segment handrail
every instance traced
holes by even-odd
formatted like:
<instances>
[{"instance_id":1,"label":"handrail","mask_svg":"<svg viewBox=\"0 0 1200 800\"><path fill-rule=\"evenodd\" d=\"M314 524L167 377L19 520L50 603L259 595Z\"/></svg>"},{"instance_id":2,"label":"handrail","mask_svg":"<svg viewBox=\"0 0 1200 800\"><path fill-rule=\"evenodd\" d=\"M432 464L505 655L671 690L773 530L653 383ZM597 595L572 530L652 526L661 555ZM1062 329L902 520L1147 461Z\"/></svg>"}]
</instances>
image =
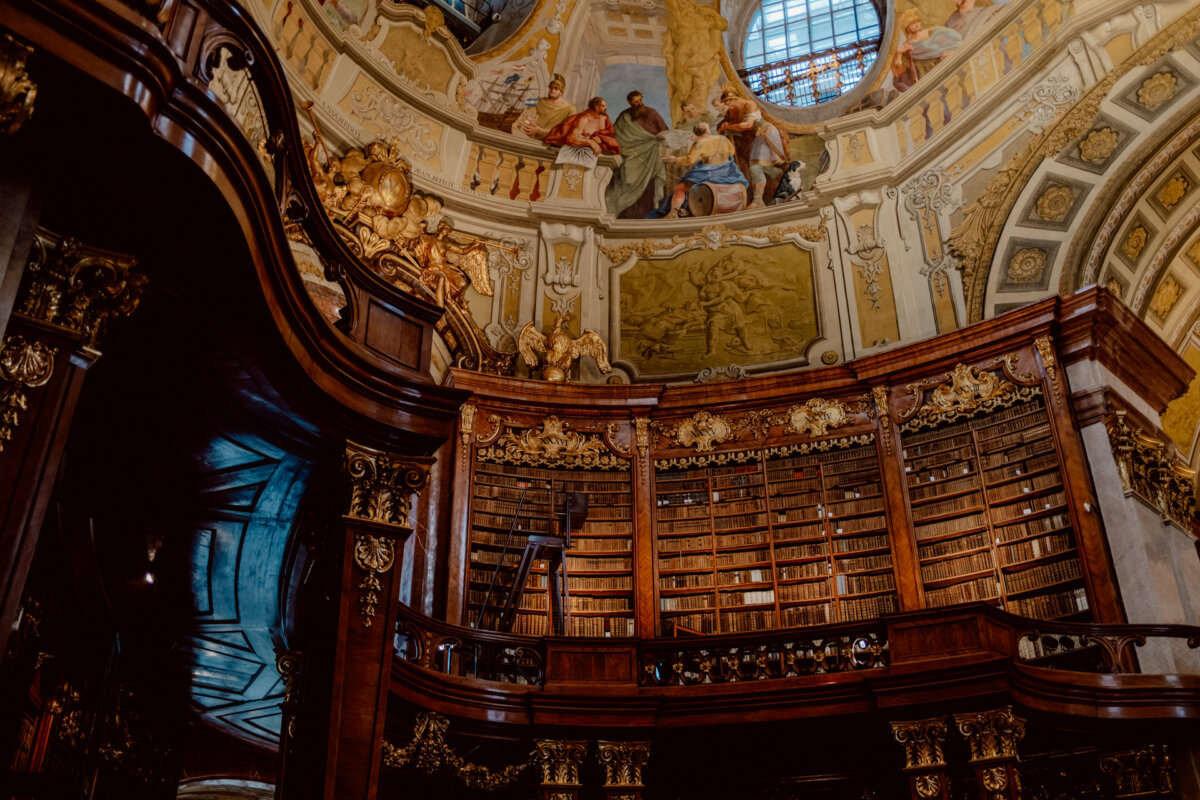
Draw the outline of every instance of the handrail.
<instances>
[{"instance_id":1,"label":"handrail","mask_svg":"<svg viewBox=\"0 0 1200 800\"><path fill-rule=\"evenodd\" d=\"M680 638L606 638L541 637L476 630L434 620L402 605L398 620L399 658L423 668L469 679L537 686L579 678L568 671L547 675L547 664L555 661L556 652L584 646L592 654L607 651L614 657L636 656L638 676L628 681L631 687L686 687L882 670L922 663L941 668L941 657L965 658L961 641L955 640L953 656L936 642L938 628L970 619L990 629L980 634L974 656L1064 671L1115 675L1149 671L1139 665L1134 652L1150 642L1182 642L1194 657L1194 668L1185 674L1200 674L1200 627L1184 625L1117 625L1035 620L1017 616L980 602L959 607L895 614L868 621L789 629ZM934 643L915 647L918 641Z\"/></svg>"}]
</instances>

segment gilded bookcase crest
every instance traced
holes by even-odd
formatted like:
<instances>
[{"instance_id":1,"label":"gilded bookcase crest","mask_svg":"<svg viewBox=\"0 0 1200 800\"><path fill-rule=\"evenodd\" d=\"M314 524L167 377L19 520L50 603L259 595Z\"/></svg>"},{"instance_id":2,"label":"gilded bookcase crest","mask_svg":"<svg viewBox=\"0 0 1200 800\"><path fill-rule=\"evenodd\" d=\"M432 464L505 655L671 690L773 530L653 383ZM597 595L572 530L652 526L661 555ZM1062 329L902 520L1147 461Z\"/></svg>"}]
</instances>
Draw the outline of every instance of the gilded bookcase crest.
<instances>
[{"instance_id":1,"label":"gilded bookcase crest","mask_svg":"<svg viewBox=\"0 0 1200 800\"><path fill-rule=\"evenodd\" d=\"M618 427L615 423L608 424L601 433L586 433L570 429L570 422L553 415L543 419L540 429L529 428L517 431L507 430L492 444L478 451L479 459L485 461L535 466L542 465L611 469L627 469L628 465L622 457L628 455L628 450L611 439ZM497 417L495 424L501 423Z\"/></svg>"},{"instance_id":2,"label":"gilded bookcase crest","mask_svg":"<svg viewBox=\"0 0 1200 800\"><path fill-rule=\"evenodd\" d=\"M899 414L903 430L910 431L933 426L1026 401L1040 394L1040 388L1035 385L1037 377L1016 372L1016 354L1009 354L995 359L989 364L977 367L959 363L939 384L935 378L911 384L907 387L912 395L912 404ZM922 404L922 396L929 387L936 383ZM1003 367L1000 372L994 371L995 367Z\"/></svg>"},{"instance_id":3,"label":"gilded bookcase crest","mask_svg":"<svg viewBox=\"0 0 1200 800\"><path fill-rule=\"evenodd\" d=\"M651 424L664 436L675 441L680 447L694 447L697 452L707 452L713 450L714 446L736 438L736 427L726 418L707 411L700 411L690 418L670 426L657 422Z\"/></svg>"},{"instance_id":4,"label":"gilded bookcase crest","mask_svg":"<svg viewBox=\"0 0 1200 800\"><path fill-rule=\"evenodd\" d=\"M849 423L849 410L845 404L838 400L827 400L820 398L811 398L802 405L794 405L782 416L771 421L777 423L785 423L784 433L806 435L814 437L827 435L829 429L841 427Z\"/></svg>"}]
</instances>

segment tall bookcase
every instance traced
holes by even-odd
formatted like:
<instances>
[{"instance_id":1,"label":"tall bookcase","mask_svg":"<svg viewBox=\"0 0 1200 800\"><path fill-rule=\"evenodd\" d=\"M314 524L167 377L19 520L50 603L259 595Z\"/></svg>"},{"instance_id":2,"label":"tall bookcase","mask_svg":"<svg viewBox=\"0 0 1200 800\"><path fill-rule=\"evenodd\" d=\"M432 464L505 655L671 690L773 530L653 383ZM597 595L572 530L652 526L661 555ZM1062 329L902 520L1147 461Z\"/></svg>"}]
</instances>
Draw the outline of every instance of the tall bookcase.
<instances>
[{"instance_id":1,"label":"tall bookcase","mask_svg":"<svg viewBox=\"0 0 1200 800\"><path fill-rule=\"evenodd\" d=\"M896 609L896 587L878 458L872 438L867 435L817 453L810 444L724 454L723 466L690 467L677 460L662 460L655 463L655 518L659 611L662 632L693 631L702 633L733 632L867 619Z\"/></svg>"},{"instance_id":2,"label":"tall bookcase","mask_svg":"<svg viewBox=\"0 0 1200 800\"><path fill-rule=\"evenodd\" d=\"M472 499L469 563L468 622L474 625L493 581L490 601L478 627L493 629L530 532L552 533L554 511L561 509L566 492L585 492L589 497L590 512L584 526L572 535L572 547L566 553L571 636L634 636L633 585L633 530L630 474L628 468L574 469L491 463L480 459L475 466ZM540 635L547 634L549 609L546 561L536 561L531 572L513 627L513 632ZM507 536L523 492L522 511L510 540Z\"/></svg>"},{"instance_id":3,"label":"tall bookcase","mask_svg":"<svg viewBox=\"0 0 1200 800\"><path fill-rule=\"evenodd\" d=\"M1036 396L1003 408L982 409L978 416L918 432L902 429L904 466L926 607L933 608L978 600L992 603L1023 616L1042 618L1087 616L1089 604L1053 435L1043 399Z\"/></svg>"}]
</instances>

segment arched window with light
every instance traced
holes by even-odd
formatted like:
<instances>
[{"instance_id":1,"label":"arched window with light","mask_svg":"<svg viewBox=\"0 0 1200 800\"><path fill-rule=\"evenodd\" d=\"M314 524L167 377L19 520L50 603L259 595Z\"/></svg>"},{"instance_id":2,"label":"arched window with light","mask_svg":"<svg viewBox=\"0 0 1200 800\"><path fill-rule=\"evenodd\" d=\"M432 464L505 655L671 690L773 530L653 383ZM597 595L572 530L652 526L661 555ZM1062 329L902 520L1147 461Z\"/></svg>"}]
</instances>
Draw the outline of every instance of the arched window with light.
<instances>
[{"instance_id":1,"label":"arched window with light","mask_svg":"<svg viewBox=\"0 0 1200 800\"><path fill-rule=\"evenodd\" d=\"M882 34L880 15L871 0L764 0L747 29L741 78L759 98L780 106L811 107L836 99L861 82L877 58Z\"/></svg>"}]
</instances>

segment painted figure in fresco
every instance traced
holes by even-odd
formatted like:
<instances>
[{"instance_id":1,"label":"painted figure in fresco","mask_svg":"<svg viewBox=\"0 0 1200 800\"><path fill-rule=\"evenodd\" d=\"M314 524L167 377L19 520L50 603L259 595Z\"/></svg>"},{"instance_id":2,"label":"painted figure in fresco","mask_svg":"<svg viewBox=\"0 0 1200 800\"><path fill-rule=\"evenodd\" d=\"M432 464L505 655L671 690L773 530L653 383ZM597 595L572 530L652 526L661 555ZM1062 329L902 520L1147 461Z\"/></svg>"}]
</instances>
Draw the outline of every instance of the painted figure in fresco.
<instances>
[{"instance_id":1,"label":"painted figure in fresco","mask_svg":"<svg viewBox=\"0 0 1200 800\"><path fill-rule=\"evenodd\" d=\"M712 126L724 114L715 116L710 113L702 111L700 107L689 101L684 101L680 107L681 115L674 121L673 128L683 130L692 130L696 124L703 122Z\"/></svg>"},{"instance_id":2,"label":"painted figure in fresco","mask_svg":"<svg viewBox=\"0 0 1200 800\"><path fill-rule=\"evenodd\" d=\"M627 95L629 107L620 113L613 127L623 160L608 190L607 205L609 212L620 218L640 219L650 213L662 198L665 181L664 165L660 155L660 145L668 126L659 113L644 103L642 92L634 90Z\"/></svg>"},{"instance_id":3,"label":"painted figure in fresco","mask_svg":"<svg viewBox=\"0 0 1200 800\"><path fill-rule=\"evenodd\" d=\"M904 40L898 47L892 63L893 87L901 93L912 87L921 76L928 72L962 43L962 35L947 26L935 26L929 29L925 29L917 9L909 8L900 15L899 26L904 35Z\"/></svg>"},{"instance_id":4,"label":"painted figure in fresco","mask_svg":"<svg viewBox=\"0 0 1200 800\"><path fill-rule=\"evenodd\" d=\"M713 7L701 4L695 0L666 0L668 24L663 46L666 63L670 108L678 108L685 100L698 107L703 106L721 76L721 56L723 45L723 33L729 25Z\"/></svg>"},{"instance_id":5,"label":"painted figure in fresco","mask_svg":"<svg viewBox=\"0 0 1200 800\"><path fill-rule=\"evenodd\" d=\"M976 0L955 0L956 11L947 18L944 26L957 32L964 40L984 25L996 9L996 6L978 7Z\"/></svg>"},{"instance_id":6,"label":"painted figure in fresco","mask_svg":"<svg viewBox=\"0 0 1200 800\"><path fill-rule=\"evenodd\" d=\"M764 195L769 192L773 195L779 179L790 160L786 135L775 125L765 120L757 103L741 96L731 89L727 89L721 93L720 101L726 110L723 121L718 125L718 132L727 134L732 140L735 148L737 167L750 179L752 199L749 208L765 206Z\"/></svg>"},{"instance_id":7,"label":"painted figure in fresco","mask_svg":"<svg viewBox=\"0 0 1200 800\"><path fill-rule=\"evenodd\" d=\"M575 106L561 98L565 87L565 77L556 73L550 82L546 97L538 99L537 103L523 110L511 127L512 133L540 140L544 140L551 130L577 111Z\"/></svg>"},{"instance_id":8,"label":"painted figure in fresco","mask_svg":"<svg viewBox=\"0 0 1200 800\"><path fill-rule=\"evenodd\" d=\"M728 138L712 134L707 123L700 122L693 129L695 139L687 154L679 157L667 156L664 161L681 163L690 167L675 187L671 196L658 208L648 214L648 218L679 218L689 188L699 183L724 184L739 184L746 190L750 186L736 164L734 146Z\"/></svg>"},{"instance_id":9,"label":"painted figure in fresco","mask_svg":"<svg viewBox=\"0 0 1200 800\"><path fill-rule=\"evenodd\" d=\"M621 154L620 146L616 139L612 123L607 114L606 101L600 97L593 97L584 111L569 117L554 127L544 139L545 144L561 148L555 163L574 164L587 168L594 166L600 153Z\"/></svg>"}]
</instances>

